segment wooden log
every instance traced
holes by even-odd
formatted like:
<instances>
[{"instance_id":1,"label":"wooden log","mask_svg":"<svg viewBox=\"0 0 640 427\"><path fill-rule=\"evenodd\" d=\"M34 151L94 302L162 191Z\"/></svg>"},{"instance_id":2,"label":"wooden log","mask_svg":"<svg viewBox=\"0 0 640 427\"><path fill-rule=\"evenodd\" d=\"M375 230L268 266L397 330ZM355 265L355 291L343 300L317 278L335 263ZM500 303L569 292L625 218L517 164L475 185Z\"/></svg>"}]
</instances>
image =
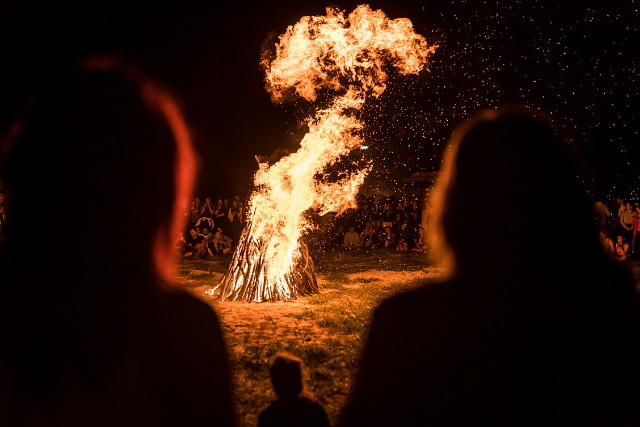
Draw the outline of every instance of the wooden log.
<instances>
[{"instance_id":1,"label":"wooden log","mask_svg":"<svg viewBox=\"0 0 640 427\"><path fill-rule=\"evenodd\" d=\"M281 281L288 288L286 293L281 292L277 283L268 283L268 276L269 264L266 258L266 245L258 240L254 240L251 235L252 225L248 224L243 231L226 273L214 289L222 301L239 301L256 302L285 300L295 298L299 296L310 295L318 292L318 286L313 264L307 246L301 242L299 249L301 256L290 272L286 273Z\"/></svg>"}]
</instances>

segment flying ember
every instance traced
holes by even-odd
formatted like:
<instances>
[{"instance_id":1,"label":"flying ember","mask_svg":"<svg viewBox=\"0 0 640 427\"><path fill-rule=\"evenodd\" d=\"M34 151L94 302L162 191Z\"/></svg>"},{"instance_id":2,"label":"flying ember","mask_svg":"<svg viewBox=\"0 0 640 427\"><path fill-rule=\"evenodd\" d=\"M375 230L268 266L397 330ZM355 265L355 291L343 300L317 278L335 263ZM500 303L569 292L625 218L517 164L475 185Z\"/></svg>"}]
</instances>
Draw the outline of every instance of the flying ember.
<instances>
[{"instance_id":1,"label":"flying ember","mask_svg":"<svg viewBox=\"0 0 640 427\"><path fill-rule=\"evenodd\" d=\"M227 272L220 282L208 292L225 300L240 300L252 302L285 300L318 292L313 265L306 246L300 238L314 226L306 215L311 209L322 215L332 212L339 214L355 206L355 197L369 170L364 167L337 181L329 180L327 168L353 150L363 147L362 124L357 117L357 112L364 107L367 97L377 97L385 91L388 70L392 67L402 74L417 74L426 68L428 58L437 46L428 44L424 37L415 33L411 21L405 18L390 19L380 10L373 10L367 5L361 5L348 15L336 8L327 8L326 16L306 16L280 36L275 48L275 57L261 62L266 74L266 87L274 102L282 102L285 93L293 92L310 102L315 102L319 91L333 94L329 106L318 110L313 117L307 118L308 132L302 139L298 150L273 164L261 162L254 178L255 189L250 197L247 220Z\"/></svg>"}]
</instances>

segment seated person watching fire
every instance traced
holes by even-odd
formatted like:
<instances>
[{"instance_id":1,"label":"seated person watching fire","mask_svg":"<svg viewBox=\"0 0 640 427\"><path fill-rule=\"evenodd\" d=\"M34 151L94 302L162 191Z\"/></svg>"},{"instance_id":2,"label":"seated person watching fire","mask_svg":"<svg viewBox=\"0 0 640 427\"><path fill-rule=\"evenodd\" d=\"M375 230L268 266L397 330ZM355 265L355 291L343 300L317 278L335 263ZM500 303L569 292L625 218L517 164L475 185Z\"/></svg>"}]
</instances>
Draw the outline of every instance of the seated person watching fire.
<instances>
[{"instance_id":1,"label":"seated person watching fire","mask_svg":"<svg viewBox=\"0 0 640 427\"><path fill-rule=\"evenodd\" d=\"M184 258L191 259L197 259L203 257L207 252L207 246L205 238L202 234L198 234L195 228L189 228L189 235L185 239L185 251L186 251L183 255Z\"/></svg>"},{"instance_id":2,"label":"seated person watching fire","mask_svg":"<svg viewBox=\"0 0 640 427\"><path fill-rule=\"evenodd\" d=\"M629 244L625 241L624 236L618 235L615 243L615 247L614 258L618 261L626 261L629 257L630 248Z\"/></svg>"},{"instance_id":3,"label":"seated person watching fire","mask_svg":"<svg viewBox=\"0 0 640 427\"><path fill-rule=\"evenodd\" d=\"M204 238L203 242L206 247L206 251L208 255L213 255L213 241L214 235L210 232L209 228L205 226L205 227L202 228L202 232L199 234Z\"/></svg>"},{"instance_id":4,"label":"seated person watching fire","mask_svg":"<svg viewBox=\"0 0 640 427\"><path fill-rule=\"evenodd\" d=\"M426 239L424 231L424 228L418 226L417 230L417 234L414 239L414 246L412 250L419 252L426 252Z\"/></svg>"},{"instance_id":5,"label":"seated person watching fire","mask_svg":"<svg viewBox=\"0 0 640 427\"><path fill-rule=\"evenodd\" d=\"M405 252L409 250L409 243L411 239L410 232L408 228L408 222L402 222L399 229L397 234L398 238L397 239L397 245L396 247L398 251Z\"/></svg>"},{"instance_id":6,"label":"seated person watching fire","mask_svg":"<svg viewBox=\"0 0 640 427\"><path fill-rule=\"evenodd\" d=\"M609 238L605 232L606 231L601 230L599 233L600 238L600 242L605 252L608 256L614 257L615 251L615 245L613 241L610 237Z\"/></svg>"},{"instance_id":7,"label":"seated person watching fire","mask_svg":"<svg viewBox=\"0 0 640 427\"><path fill-rule=\"evenodd\" d=\"M373 225L370 224L366 226L361 238L364 247L374 249L378 247L377 233Z\"/></svg>"},{"instance_id":8,"label":"seated person watching fire","mask_svg":"<svg viewBox=\"0 0 640 427\"><path fill-rule=\"evenodd\" d=\"M218 227L216 231L213 238L212 242L214 251L214 253L222 255L226 254L230 252L232 248L232 241L229 237L224 234L222 228Z\"/></svg>"},{"instance_id":9,"label":"seated person watching fire","mask_svg":"<svg viewBox=\"0 0 640 427\"><path fill-rule=\"evenodd\" d=\"M352 225L344 235L343 242L341 246L346 249L352 249L357 248L361 246L360 235L355 231L355 227Z\"/></svg>"}]
</instances>

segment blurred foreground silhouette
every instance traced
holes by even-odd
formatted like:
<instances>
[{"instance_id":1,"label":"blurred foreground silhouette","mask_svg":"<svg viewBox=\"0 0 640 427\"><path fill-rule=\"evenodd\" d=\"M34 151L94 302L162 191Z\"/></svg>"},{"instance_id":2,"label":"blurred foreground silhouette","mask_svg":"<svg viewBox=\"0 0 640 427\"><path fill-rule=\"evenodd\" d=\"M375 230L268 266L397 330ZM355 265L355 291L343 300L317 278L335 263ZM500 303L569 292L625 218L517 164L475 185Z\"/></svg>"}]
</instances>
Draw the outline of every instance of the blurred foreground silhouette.
<instances>
[{"instance_id":1,"label":"blurred foreground silhouette","mask_svg":"<svg viewBox=\"0 0 640 427\"><path fill-rule=\"evenodd\" d=\"M477 425L500 426L615 426L640 425L640 301L627 271L607 257L600 243L591 204L578 177L577 165L569 149L557 139L548 125L519 109L485 110L460 126L452 138L433 200L436 251L449 272L445 281L387 299L376 309L352 394L343 414L343 426Z\"/></svg>"},{"instance_id":2,"label":"blurred foreground silhouette","mask_svg":"<svg viewBox=\"0 0 640 427\"><path fill-rule=\"evenodd\" d=\"M320 404L310 399L304 395L305 387L305 368L302 360L288 353L277 353L272 359L270 370L270 375L273 388L278 400L273 401L268 407L261 411L258 418L258 427L292 427L296 426L305 427L329 427L329 421L326 411Z\"/></svg>"},{"instance_id":3,"label":"blurred foreground silhouette","mask_svg":"<svg viewBox=\"0 0 640 427\"><path fill-rule=\"evenodd\" d=\"M217 315L209 306L170 284L174 260L173 237L183 226L182 208L191 195L195 162L188 131L174 99L135 70L109 59L94 59L53 73L35 92L3 150L3 164L8 193L6 239L0 253L1 284L0 425L9 426L119 426L234 425L227 356Z\"/></svg>"}]
</instances>

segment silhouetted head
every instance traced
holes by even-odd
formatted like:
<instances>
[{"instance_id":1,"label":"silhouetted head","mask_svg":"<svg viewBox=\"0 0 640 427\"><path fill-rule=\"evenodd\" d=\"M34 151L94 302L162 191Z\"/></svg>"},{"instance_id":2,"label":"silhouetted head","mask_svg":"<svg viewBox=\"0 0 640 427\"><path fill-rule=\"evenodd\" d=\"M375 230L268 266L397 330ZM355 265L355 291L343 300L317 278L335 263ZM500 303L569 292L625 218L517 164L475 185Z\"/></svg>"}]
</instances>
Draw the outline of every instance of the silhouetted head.
<instances>
[{"instance_id":1,"label":"silhouetted head","mask_svg":"<svg viewBox=\"0 0 640 427\"><path fill-rule=\"evenodd\" d=\"M270 375L274 391L279 399L293 398L297 397L303 392L304 386L303 376L304 362L299 358L287 353L278 353L272 358L270 370Z\"/></svg>"},{"instance_id":2,"label":"silhouetted head","mask_svg":"<svg viewBox=\"0 0 640 427\"><path fill-rule=\"evenodd\" d=\"M183 208L191 195L194 159L188 132L177 105L172 98L137 72L110 59L96 59L52 73L33 95L26 111L15 125L2 153L8 206L5 244L0 252L3 279L0 283L0 331L3 337L0 356L10 367L15 387L31 395L53 395L66 384L93 383L107 377L129 354L129 345L137 345L148 331L144 326L160 286L165 283L175 262L174 238L183 227Z\"/></svg>"},{"instance_id":3,"label":"silhouetted head","mask_svg":"<svg viewBox=\"0 0 640 427\"><path fill-rule=\"evenodd\" d=\"M478 273L498 275L530 268L533 275L544 274L558 268L573 268L591 257L599 258L602 252L593 220L592 206L578 175L578 166L570 149L557 138L549 125L521 109L498 109L479 112L456 130L445 153L444 165L433 196L433 213L432 220L436 246L457 274Z\"/></svg>"},{"instance_id":4,"label":"silhouetted head","mask_svg":"<svg viewBox=\"0 0 640 427\"><path fill-rule=\"evenodd\" d=\"M55 260L50 264L65 264L61 257L73 256L79 269L92 269L108 260L113 261L113 268L124 266L151 271L157 270L163 275L171 263L172 255L170 251L172 238L182 228L180 211L190 198L194 169L194 158L188 131L176 102L164 91L143 77L139 72L112 59L93 59L52 74L33 95L26 111L17 122L5 150L4 165L9 196L7 243L20 253L24 245L42 244L43 257ZM70 242L67 236L71 230L83 230L83 241ZM92 242L91 250L78 249L83 242Z\"/></svg>"}]
</instances>

